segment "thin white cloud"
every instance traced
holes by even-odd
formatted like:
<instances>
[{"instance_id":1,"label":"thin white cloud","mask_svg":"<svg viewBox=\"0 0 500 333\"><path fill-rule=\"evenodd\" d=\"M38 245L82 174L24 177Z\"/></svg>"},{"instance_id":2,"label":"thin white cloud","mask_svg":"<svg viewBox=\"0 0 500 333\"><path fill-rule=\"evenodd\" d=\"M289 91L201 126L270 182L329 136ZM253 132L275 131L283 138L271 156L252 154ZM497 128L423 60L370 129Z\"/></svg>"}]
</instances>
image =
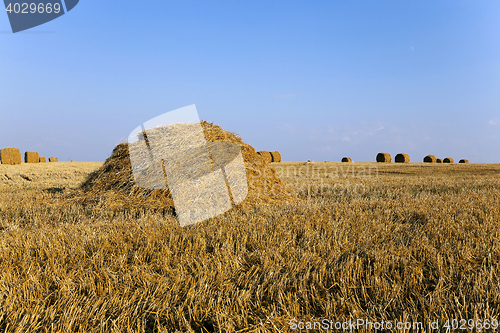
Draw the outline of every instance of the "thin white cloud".
<instances>
[{"instance_id":1,"label":"thin white cloud","mask_svg":"<svg viewBox=\"0 0 500 333\"><path fill-rule=\"evenodd\" d=\"M498 119L493 119L489 121L488 124L491 125L495 126L496 125L500 124L500 120Z\"/></svg>"}]
</instances>

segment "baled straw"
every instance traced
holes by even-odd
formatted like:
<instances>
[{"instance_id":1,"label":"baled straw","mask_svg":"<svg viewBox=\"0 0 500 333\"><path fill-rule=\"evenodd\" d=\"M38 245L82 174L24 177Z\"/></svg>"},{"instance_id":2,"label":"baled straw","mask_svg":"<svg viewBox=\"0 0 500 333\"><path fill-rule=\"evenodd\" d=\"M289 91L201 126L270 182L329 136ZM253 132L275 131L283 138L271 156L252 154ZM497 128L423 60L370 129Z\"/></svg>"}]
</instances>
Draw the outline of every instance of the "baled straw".
<instances>
[{"instance_id":1,"label":"baled straw","mask_svg":"<svg viewBox=\"0 0 500 333\"><path fill-rule=\"evenodd\" d=\"M436 157L433 155L427 155L426 157L425 155L423 162L426 163L436 163L437 161Z\"/></svg>"},{"instance_id":2,"label":"baled straw","mask_svg":"<svg viewBox=\"0 0 500 333\"><path fill-rule=\"evenodd\" d=\"M274 152L270 152L272 158L272 162L281 162L281 154L277 151L272 151Z\"/></svg>"},{"instance_id":3,"label":"baled straw","mask_svg":"<svg viewBox=\"0 0 500 333\"><path fill-rule=\"evenodd\" d=\"M271 163L273 161L272 154L268 151L260 151L256 153L261 156L267 163Z\"/></svg>"},{"instance_id":4,"label":"baled straw","mask_svg":"<svg viewBox=\"0 0 500 333\"><path fill-rule=\"evenodd\" d=\"M376 158L376 161L380 163L390 163L392 159L390 154L386 153L379 153Z\"/></svg>"},{"instance_id":5,"label":"baled straw","mask_svg":"<svg viewBox=\"0 0 500 333\"><path fill-rule=\"evenodd\" d=\"M15 148L5 148L0 150L0 159L2 163L2 164L11 165L21 164L22 162L21 154L19 149Z\"/></svg>"},{"instance_id":6,"label":"baled straw","mask_svg":"<svg viewBox=\"0 0 500 333\"><path fill-rule=\"evenodd\" d=\"M401 153L396 155L395 160L396 163L409 163L410 161L410 157L409 155L404 153Z\"/></svg>"},{"instance_id":7,"label":"baled straw","mask_svg":"<svg viewBox=\"0 0 500 333\"><path fill-rule=\"evenodd\" d=\"M39 154L36 152L25 152L25 163L39 163Z\"/></svg>"}]
</instances>

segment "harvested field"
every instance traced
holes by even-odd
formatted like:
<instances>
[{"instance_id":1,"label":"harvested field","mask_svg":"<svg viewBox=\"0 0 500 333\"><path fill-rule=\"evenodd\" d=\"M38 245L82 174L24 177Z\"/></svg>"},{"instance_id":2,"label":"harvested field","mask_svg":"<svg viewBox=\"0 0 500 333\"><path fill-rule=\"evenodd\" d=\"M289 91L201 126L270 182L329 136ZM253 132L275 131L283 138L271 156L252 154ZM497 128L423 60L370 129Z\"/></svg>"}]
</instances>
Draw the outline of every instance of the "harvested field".
<instances>
[{"instance_id":1,"label":"harvested field","mask_svg":"<svg viewBox=\"0 0 500 333\"><path fill-rule=\"evenodd\" d=\"M26 163L39 163L40 159L39 154L36 152L25 152L25 158L24 156L25 162Z\"/></svg>"},{"instance_id":2,"label":"harvested field","mask_svg":"<svg viewBox=\"0 0 500 333\"><path fill-rule=\"evenodd\" d=\"M349 157L343 157L341 161L341 162L348 163L352 162L352 159Z\"/></svg>"},{"instance_id":3,"label":"harvested field","mask_svg":"<svg viewBox=\"0 0 500 333\"><path fill-rule=\"evenodd\" d=\"M21 164L22 162L21 154L18 148L5 148L0 150L0 160L2 164L8 165L12 165Z\"/></svg>"},{"instance_id":4,"label":"harvested field","mask_svg":"<svg viewBox=\"0 0 500 333\"><path fill-rule=\"evenodd\" d=\"M500 258L500 164L451 164L446 166L426 163L396 164L364 163L280 163L269 166L284 183L294 187L298 200L261 202L251 207L234 209L222 215L183 229L169 212L141 209L116 209L107 205L69 201L66 194L77 190L93 170L102 169L103 163L60 163L0 165L0 241L1 307L0 326L9 332L43 331L47 327L54 332L290 332L290 320L308 321L326 317L340 322L355 318L376 321L397 321L426 322L451 318L498 318L500 311L500 276L497 271ZM361 327L356 332L369 332Z\"/></svg>"}]
</instances>

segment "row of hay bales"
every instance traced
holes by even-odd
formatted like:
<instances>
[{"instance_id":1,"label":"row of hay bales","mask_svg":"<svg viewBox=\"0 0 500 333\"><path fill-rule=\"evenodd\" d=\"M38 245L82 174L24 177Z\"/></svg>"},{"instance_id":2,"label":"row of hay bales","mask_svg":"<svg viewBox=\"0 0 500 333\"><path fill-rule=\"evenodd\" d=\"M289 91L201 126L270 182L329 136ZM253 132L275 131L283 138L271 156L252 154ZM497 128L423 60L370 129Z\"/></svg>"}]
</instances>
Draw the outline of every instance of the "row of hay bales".
<instances>
[{"instance_id":1,"label":"row of hay bales","mask_svg":"<svg viewBox=\"0 0 500 333\"><path fill-rule=\"evenodd\" d=\"M273 152L267 151L260 151L256 153L265 159L268 163L275 162L281 162L281 154L277 151L271 151Z\"/></svg>"},{"instance_id":2,"label":"row of hay bales","mask_svg":"<svg viewBox=\"0 0 500 333\"><path fill-rule=\"evenodd\" d=\"M448 157L444 159L437 158L433 155L428 155L424 158L423 162L426 163L454 163L454 159L450 157ZM458 162L463 164L467 164L470 162L466 159L462 159Z\"/></svg>"},{"instance_id":3,"label":"row of hay bales","mask_svg":"<svg viewBox=\"0 0 500 333\"><path fill-rule=\"evenodd\" d=\"M442 159L437 158L433 155L428 155L424 158L423 162L428 163L454 163L453 158L449 157ZM376 159L376 161L380 163L388 163L392 162L392 158L390 154L386 153L378 153ZM400 153L395 156L395 163L410 163L410 156L404 153ZM461 159L458 163L469 163L468 159ZM344 159L341 161L344 162Z\"/></svg>"},{"instance_id":4,"label":"row of hay bales","mask_svg":"<svg viewBox=\"0 0 500 333\"><path fill-rule=\"evenodd\" d=\"M0 150L0 163L7 165L16 165L22 163L22 156L20 150L16 148L5 148ZM24 163L42 163L46 162L46 158L41 156L36 152L25 152L24 159ZM58 158L54 157L50 157L48 162L58 162Z\"/></svg>"}]
</instances>

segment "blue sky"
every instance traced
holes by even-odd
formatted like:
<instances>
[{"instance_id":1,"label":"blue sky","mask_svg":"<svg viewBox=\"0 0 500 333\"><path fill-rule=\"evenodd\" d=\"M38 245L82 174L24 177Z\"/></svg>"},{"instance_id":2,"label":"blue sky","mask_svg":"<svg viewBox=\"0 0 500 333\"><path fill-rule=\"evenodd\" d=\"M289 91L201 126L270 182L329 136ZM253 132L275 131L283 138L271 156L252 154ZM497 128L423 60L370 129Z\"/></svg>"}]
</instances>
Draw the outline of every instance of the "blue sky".
<instances>
[{"instance_id":1,"label":"blue sky","mask_svg":"<svg viewBox=\"0 0 500 333\"><path fill-rule=\"evenodd\" d=\"M129 133L140 124L163 113L195 103L200 117L241 135L244 140L259 150L280 150L284 160L339 161L345 155L356 161L374 161L377 152L408 153L416 163L429 153L439 157L468 158L471 162L500 163L500 2L495 0L472 1L366 1L344 0L312 1L193 1L187 0L142 2L81 0L78 6L58 19L24 32L12 34L6 13L0 15L0 146L40 152L44 156L57 156L61 160L104 161L115 145L126 139Z\"/></svg>"}]
</instances>

